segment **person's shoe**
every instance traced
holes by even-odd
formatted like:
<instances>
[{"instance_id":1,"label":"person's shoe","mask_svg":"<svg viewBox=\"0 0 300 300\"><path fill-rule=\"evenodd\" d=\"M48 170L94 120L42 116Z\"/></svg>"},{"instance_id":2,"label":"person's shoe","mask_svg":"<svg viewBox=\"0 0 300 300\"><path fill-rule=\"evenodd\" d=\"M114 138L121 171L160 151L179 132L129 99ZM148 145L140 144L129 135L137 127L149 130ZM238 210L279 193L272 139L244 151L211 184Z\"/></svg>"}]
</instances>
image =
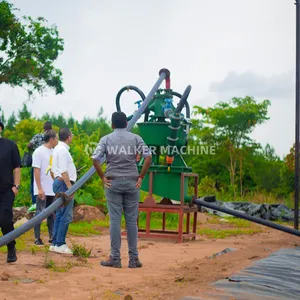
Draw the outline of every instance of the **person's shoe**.
<instances>
[{"instance_id":1,"label":"person's shoe","mask_svg":"<svg viewBox=\"0 0 300 300\"><path fill-rule=\"evenodd\" d=\"M129 260L129 263L128 267L131 268L138 268L142 267L142 264L138 258L134 258Z\"/></svg>"},{"instance_id":2,"label":"person's shoe","mask_svg":"<svg viewBox=\"0 0 300 300\"><path fill-rule=\"evenodd\" d=\"M15 248L8 249L7 259L7 263L9 263L16 262L17 260L16 252L16 248L14 247Z\"/></svg>"},{"instance_id":3,"label":"person's shoe","mask_svg":"<svg viewBox=\"0 0 300 300\"><path fill-rule=\"evenodd\" d=\"M28 212L32 212L36 210L36 204L33 204L30 208L29 206Z\"/></svg>"},{"instance_id":4,"label":"person's shoe","mask_svg":"<svg viewBox=\"0 0 300 300\"><path fill-rule=\"evenodd\" d=\"M54 251L58 253L65 254L73 254L72 250L65 244L64 244L60 246L55 246L55 247Z\"/></svg>"},{"instance_id":5,"label":"person's shoe","mask_svg":"<svg viewBox=\"0 0 300 300\"><path fill-rule=\"evenodd\" d=\"M111 256L107 259L109 260L103 261L102 260L100 264L103 266L107 267L120 268L122 267L121 262L121 260L112 259Z\"/></svg>"},{"instance_id":6,"label":"person's shoe","mask_svg":"<svg viewBox=\"0 0 300 300\"><path fill-rule=\"evenodd\" d=\"M38 240L35 240L34 244L38 246L43 246L44 244L41 239L36 239Z\"/></svg>"},{"instance_id":7,"label":"person's shoe","mask_svg":"<svg viewBox=\"0 0 300 300\"><path fill-rule=\"evenodd\" d=\"M55 245L50 245L49 250L51 252L55 252Z\"/></svg>"}]
</instances>

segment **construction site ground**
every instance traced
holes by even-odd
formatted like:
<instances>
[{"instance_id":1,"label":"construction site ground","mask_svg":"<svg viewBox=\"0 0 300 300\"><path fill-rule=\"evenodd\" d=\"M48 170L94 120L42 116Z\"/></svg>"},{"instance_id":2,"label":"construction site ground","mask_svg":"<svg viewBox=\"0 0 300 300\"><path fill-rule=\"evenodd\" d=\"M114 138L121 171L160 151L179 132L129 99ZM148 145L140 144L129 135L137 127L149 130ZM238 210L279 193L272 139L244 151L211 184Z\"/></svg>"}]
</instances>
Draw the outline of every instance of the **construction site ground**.
<instances>
[{"instance_id":1,"label":"construction site ground","mask_svg":"<svg viewBox=\"0 0 300 300\"><path fill-rule=\"evenodd\" d=\"M6 264L6 253L0 252L0 299L12 300L19 299L126 299L163 299L178 300L186 296L200 297L202 299L215 299L214 295L222 294L222 291L216 289L213 284L217 281L232 275L246 267L250 266L255 261L266 257L278 249L299 246L299 237L265 227L260 225L252 224L247 228L254 231L237 232L235 236L218 236L214 237L202 233L207 231L220 232L235 228L235 225L224 222L209 222L210 216L204 216L197 226L198 233L196 241L186 241L180 244L173 240L139 239L139 245L140 259L143 264L143 268L133 269L128 268L128 251L126 237L122 237L122 268L118 269L102 267L99 262L109 256L110 244L109 232L108 228L101 228L101 235L79 236L68 236L68 244L76 243L92 250L88 258L58 254L34 247L30 248L34 241L32 230L26 234L26 249L18 252L18 262L10 264ZM214 255L226 249L233 250L221 255ZM43 240L48 240L45 232Z\"/></svg>"}]
</instances>

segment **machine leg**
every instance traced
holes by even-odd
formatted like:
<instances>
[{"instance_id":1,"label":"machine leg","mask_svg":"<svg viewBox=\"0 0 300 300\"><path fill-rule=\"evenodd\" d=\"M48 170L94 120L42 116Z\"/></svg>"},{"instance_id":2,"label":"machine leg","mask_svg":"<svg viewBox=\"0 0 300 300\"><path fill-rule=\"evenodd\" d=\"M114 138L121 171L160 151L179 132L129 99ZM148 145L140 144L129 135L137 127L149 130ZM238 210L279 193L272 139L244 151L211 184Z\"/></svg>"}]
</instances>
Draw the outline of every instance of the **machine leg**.
<instances>
[{"instance_id":1,"label":"machine leg","mask_svg":"<svg viewBox=\"0 0 300 300\"><path fill-rule=\"evenodd\" d=\"M190 232L190 213L187 213L186 226L186 233L189 234Z\"/></svg>"},{"instance_id":2,"label":"machine leg","mask_svg":"<svg viewBox=\"0 0 300 300\"><path fill-rule=\"evenodd\" d=\"M151 212L147 211L146 224L146 232L148 236L150 233L150 222Z\"/></svg>"},{"instance_id":3,"label":"machine leg","mask_svg":"<svg viewBox=\"0 0 300 300\"><path fill-rule=\"evenodd\" d=\"M195 235L195 237L193 238L195 241L196 237L196 233L197 221L197 212L194 212L193 225L193 232Z\"/></svg>"},{"instance_id":4,"label":"machine leg","mask_svg":"<svg viewBox=\"0 0 300 300\"><path fill-rule=\"evenodd\" d=\"M182 243L183 239L183 211L180 211L179 216L178 234L178 243Z\"/></svg>"}]
</instances>

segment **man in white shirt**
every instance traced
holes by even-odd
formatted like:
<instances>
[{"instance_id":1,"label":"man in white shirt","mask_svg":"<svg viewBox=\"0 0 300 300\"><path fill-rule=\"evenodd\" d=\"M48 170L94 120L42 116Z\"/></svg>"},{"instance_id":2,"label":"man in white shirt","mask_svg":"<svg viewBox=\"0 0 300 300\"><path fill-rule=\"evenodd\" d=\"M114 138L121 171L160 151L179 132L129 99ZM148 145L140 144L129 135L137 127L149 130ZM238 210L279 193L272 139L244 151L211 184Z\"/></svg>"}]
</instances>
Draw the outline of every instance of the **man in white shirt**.
<instances>
[{"instance_id":1,"label":"man in white shirt","mask_svg":"<svg viewBox=\"0 0 300 300\"><path fill-rule=\"evenodd\" d=\"M53 203L55 194L54 195L52 184L53 186L53 180L49 171L49 165L52 157L53 149L58 143L58 139L57 135L55 131L51 129L52 130L47 130L44 134L44 144L40 146L33 152L32 159L32 166L34 169L34 195L36 198L36 216L40 213ZM47 224L49 236L49 242L52 243L53 233L54 218L54 214L51 214L47 219ZM40 236L40 225L42 224L37 224L34 228L35 241L35 245L41 246L44 245L42 240Z\"/></svg>"},{"instance_id":2,"label":"man in white shirt","mask_svg":"<svg viewBox=\"0 0 300 300\"><path fill-rule=\"evenodd\" d=\"M71 131L67 128L62 128L59 133L59 140L58 145L54 148L53 152L52 163L52 171L54 178L53 187L53 191L56 195L56 193L66 192L75 182L77 178L77 174L73 159L69 151L70 148L69 145L72 141L72 135ZM66 241L66 237L68 230L69 225L73 219L73 212L74 200L72 196L70 201L67 205L60 208L56 211L56 215L54 224L54 228L52 244L49 250L52 251L65 254L72 254L72 250L67 246Z\"/></svg>"}]
</instances>

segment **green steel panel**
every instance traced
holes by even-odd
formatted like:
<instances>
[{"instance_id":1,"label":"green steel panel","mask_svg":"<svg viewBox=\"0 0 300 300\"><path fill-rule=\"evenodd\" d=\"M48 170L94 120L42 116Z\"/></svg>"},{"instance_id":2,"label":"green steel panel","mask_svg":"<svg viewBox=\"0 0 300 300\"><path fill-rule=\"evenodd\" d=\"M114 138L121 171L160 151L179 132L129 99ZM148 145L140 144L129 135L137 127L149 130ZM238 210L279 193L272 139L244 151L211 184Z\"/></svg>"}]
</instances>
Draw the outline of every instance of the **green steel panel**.
<instances>
[{"instance_id":1,"label":"green steel panel","mask_svg":"<svg viewBox=\"0 0 300 300\"><path fill-rule=\"evenodd\" d=\"M167 138L170 134L170 123L166 122L146 122L142 123L137 124L139 128L140 135L144 141L148 146L167 146ZM179 138L176 143L177 146L182 146L186 145L186 135L184 131L185 127L185 125L180 125L180 127L178 131L177 136Z\"/></svg>"},{"instance_id":2,"label":"green steel panel","mask_svg":"<svg viewBox=\"0 0 300 300\"><path fill-rule=\"evenodd\" d=\"M163 197L169 198L172 200L180 201L181 172L187 173L191 173L191 168L186 168L182 167L178 168L171 168L169 172L167 171L167 167L163 166L152 166L149 168L149 172L153 171L153 194ZM191 202L191 195L188 195L188 177L185 177L184 182L184 202ZM149 190L149 173L147 173L144 179L142 184L141 189L148 192Z\"/></svg>"}]
</instances>

